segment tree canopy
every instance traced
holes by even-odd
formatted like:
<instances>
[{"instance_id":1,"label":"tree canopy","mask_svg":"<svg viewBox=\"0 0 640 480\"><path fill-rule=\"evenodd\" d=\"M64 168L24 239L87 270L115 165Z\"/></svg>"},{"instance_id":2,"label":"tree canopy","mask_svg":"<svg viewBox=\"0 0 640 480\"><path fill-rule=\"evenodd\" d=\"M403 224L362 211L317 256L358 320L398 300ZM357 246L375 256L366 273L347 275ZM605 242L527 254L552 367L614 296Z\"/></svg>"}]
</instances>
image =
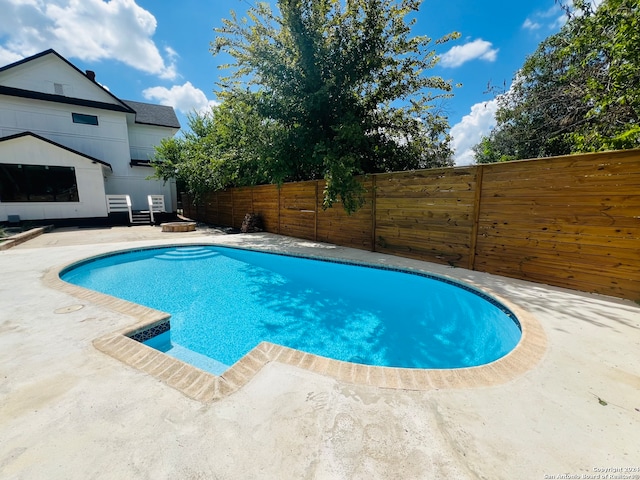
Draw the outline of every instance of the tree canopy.
<instances>
[{"instance_id":1,"label":"tree canopy","mask_svg":"<svg viewBox=\"0 0 640 480\"><path fill-rule=\"evenodd\" d=\"M453 33L435 41L425 36L412 36L410 15L419 8L420 0L278 0L278 14L265 3L257 3L241 19L234 13L216 31L218 35L211 47L213 54L228 53L233 60L228 66L230 74L220 82L218 95L223 103L206 116L194 115L189 121L197 127L207 127L207 133L188 134L185 139L165 141L158 150L158 159L165 162L158 172L164 179L173 171L190 171L201 178L192 186L220 188L231 185L318 179L325 178L324 206L328 207L339 200L350 213L362 203L362 188L355 176L361 174L452 165L448 120L437 108L437 100L451 95L452 82L425 73L439 62L434 47L459 36Z\"/></svg>"},{"instance_id":2,"label":"tree canopy","mask_svg":"<svg viewBox=\"0 0 640 480\"><path fill-rule=\"evenodd\" d=\"M157 148L153 164L157 177L165 179L175 178L187 192L196 198L209 191L224 189L229 186L241 186L265 183L269 180L262 161L263 146L270 144L270 130L264 127L260 118L245 104L229 100L211 109L209 113L199 114L194 112L188 116L189 128L182 137L165 138Z\"/></svg>"},{"instance_id":3,"label":"tree canopy","mask_svg":"<svg viewBox=\"0 0 640 480\"><path fill-rule=\"evenodd\" d=\"M640 146L640 4L635 0L604 0L596 9L588 0L573 0L573 8L564 6L568 20L561 30L541 43L535 53L528 57L515 79L509 91L497 97L498 105L495 129L474 148L478 163L614 149L636 148Z\"/></svg>"}]
</instances>

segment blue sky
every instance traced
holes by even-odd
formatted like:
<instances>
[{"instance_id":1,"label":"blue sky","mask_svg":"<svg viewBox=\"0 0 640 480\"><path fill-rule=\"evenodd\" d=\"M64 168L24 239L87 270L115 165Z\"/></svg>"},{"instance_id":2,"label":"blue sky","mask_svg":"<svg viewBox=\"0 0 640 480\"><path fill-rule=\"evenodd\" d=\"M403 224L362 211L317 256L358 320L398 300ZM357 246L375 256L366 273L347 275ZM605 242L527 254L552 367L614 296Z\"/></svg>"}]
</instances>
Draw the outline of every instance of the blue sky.
<instances>
[{"instance_id":1,"label":"blue sky","mask_svg":"<svg viewBox=\"0 0 640 480\"><path fill-rule=\"evenodd\" d=\"M173 105L184 127L187 112L206 109L216 100L214 91L216 79L225 72L216 67L225 60L211 56L208 48L215 37L215 29L232 9L241 15L249 8L251 0L183 0L177 1L143 0L0 0L0 65L5 65L52 47L81 70L90 69L96 71L96 80L121 99ZM461 32L461 39L436 47L442 62L427 74L440 76L464 85L456 90L454 98L441 105L451 124L457 164L470 164L473 160L470 149L494 123L495 103L490 95L485 92L489 83L508 88L516 71L544 38L558 31L564 21L564 16L554 0L507 1L503 0L423 0L413 32L435 39L453 31Z\"/></svg>"}]
</instances>

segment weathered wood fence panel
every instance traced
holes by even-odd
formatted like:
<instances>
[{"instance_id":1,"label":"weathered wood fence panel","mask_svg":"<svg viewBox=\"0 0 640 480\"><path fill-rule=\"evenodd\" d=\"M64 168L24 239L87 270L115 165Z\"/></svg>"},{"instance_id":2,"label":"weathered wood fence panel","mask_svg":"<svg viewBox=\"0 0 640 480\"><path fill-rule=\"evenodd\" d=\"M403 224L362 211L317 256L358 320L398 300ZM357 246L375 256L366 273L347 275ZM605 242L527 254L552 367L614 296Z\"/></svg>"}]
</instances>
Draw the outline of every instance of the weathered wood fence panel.
<instances>
[{"instance_id":1,"label":"weathered wood fence panel","mask_svg":"<svg viewBox=\"0 0 640 480\"><path fill-rule=\"evenodd\" d=\"M464 167L371 175L362 180L368 193L364 207L348 216L338 203L332 209L322 210L323 181L314 181L234 189L207 194L196 207L187 197L183 201L186 216L200 220L239 228L246 212L261 214L266 231L307 239L404 256L558 286L640 300L640 149Z\"/></svg>"}]
</instances>

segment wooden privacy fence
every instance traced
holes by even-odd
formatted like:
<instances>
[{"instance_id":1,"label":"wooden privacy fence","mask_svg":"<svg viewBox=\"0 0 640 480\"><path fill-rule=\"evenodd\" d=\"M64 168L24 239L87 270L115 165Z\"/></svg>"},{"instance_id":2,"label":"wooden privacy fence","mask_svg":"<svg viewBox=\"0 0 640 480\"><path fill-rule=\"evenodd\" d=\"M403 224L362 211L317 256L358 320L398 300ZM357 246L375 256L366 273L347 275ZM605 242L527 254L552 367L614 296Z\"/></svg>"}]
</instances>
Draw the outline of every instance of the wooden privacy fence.
<instances>
[{"instance_id":1,"label":"wooden privacy fence","mask_svg":"<svg viewBox=\"0 0 640 480\"><path fill-rule=\"evenodd\" d=\"M640 149L462 167L370 175L362 179L367 192L365 207L348 216L339 204L328 210L322 210L323 181L314 181L231 189L207 194L197 206L186 196L183 202L185 216L209 223L240 227L246 213L257 213L262 217L266 231L291 236L408 257L569 288L640 300Z\"/></svg>"}]
</instances>

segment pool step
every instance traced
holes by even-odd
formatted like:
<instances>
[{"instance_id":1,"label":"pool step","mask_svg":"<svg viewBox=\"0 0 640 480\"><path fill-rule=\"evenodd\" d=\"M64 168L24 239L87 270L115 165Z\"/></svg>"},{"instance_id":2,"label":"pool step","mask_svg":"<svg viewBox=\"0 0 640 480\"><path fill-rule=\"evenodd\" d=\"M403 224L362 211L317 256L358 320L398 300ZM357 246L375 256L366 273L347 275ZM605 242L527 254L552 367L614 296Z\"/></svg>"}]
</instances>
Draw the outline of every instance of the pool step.
<instances>
[{"instance_id":1,"label":"pool step","mask_svg":"<svg viewBox=\"0 0 640 480\"><path fill-rule=\"evenodd\" d=\"M221 375L231 367L219 361L180 345L171 341L171 332L167 331L143 342L144 344L173 357L183 361L203 370L207 371L215 375Z\"/></svg>"},{"instance_id":2,"label":"pool step","mask_svg":"<svg viewBox=\"0 0 640 480\"><path fill-rule=\"evenodd\" d=\"M165 260L188 260L208 258L219 254L220 253L209 248L197 247L185 247L161 253L154 258Z\"/></svg>"}]
</instances>

